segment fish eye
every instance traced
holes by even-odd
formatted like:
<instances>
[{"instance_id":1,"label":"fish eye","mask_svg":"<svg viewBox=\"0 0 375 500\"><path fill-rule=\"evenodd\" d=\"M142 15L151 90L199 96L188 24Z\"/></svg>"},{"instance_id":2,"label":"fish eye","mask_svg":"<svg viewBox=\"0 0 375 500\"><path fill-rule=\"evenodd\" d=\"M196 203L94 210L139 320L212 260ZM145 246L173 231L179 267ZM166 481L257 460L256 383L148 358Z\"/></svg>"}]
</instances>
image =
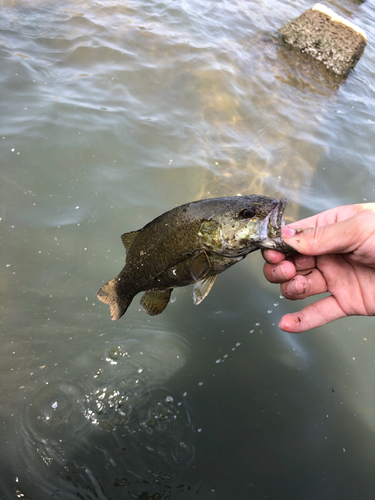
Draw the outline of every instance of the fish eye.
<instances>
[{"instance_id":1,"label":"fish eye","mask_svg":"<svg viewBox=\"0 0 375 500\"><path fill-rule=\"evenodd\" d=\"M244 208L238 213L238 217L240 218L249 219L253 218L256 212L255 209L251 208Z\"/></svg>"}]
</instances>

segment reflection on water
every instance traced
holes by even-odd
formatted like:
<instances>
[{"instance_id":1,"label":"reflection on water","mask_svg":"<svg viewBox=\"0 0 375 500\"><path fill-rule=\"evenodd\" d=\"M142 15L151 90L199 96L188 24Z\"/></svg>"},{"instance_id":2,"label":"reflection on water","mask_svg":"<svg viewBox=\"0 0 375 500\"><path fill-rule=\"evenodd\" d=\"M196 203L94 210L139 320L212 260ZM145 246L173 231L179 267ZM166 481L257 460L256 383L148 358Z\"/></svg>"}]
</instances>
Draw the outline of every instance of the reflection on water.
<instances>
[{"instance_id":1,"label":"reflection on water","mask_svg":"<svg viewBox=\"0 0 375 500\"><path fill-rule=\"evenodd\" d=\"M373 320L352 318L300 336L283 335L276 326L281 315L296 308L263 279L261 255L253 254L218 279L209 299L196 308L191 302L191 287L177 290L165 316L148 319L134 302L122 321L110 322L107 308L94 297L101 282L124 265L124 252L119 235L145 225L157 215L193 199L251 193L290 198L286 218L302 217L336 205L374 199L374 5L370 2L329 2L336 11L368 32L368 43L363 56L349 77L341 81L280 45L276 29L312 6L306 1L153 1L73 0L66 2L38 0L0 1L0 155L0 239L1 437L2 448L0 493L6 499L148 499L351 498L372 499L374 486Z\"/></svg>"},{"instance_id":2,"label":"reflection on water","mask_svg":"<svg viewBox=\"0 0 375 500\"><path fill-rule=\"evenodd\" d=\"M211 127L217 132L208 145L210 169L200 196L211 195L224 196L230 188L232 194L255 192L266 192L275 197L287 195L290 201L289 211L294 219L298 217L298 206L306 202L318 160L324 153L325 145L314 140L315 133L328 111L321 107L330 98L330 106L335 99L335 93L343 79L332 75L317 64L312 64L301 55L294 55L289 48L283 46L276 35L261 38L241 51L245 70L250 70L249 50L259 56L251 58L251 68L256 76L255 82L244 82L245 75L234 75L246 89L246 96L230 95L217 74L213 76L217 83L211 85L207 77L202 82L208 82L209 89L202 86L202 106L205 118L210 121ZM307 123L306 115L311 115ZM309 135L309 143L304 139ZM218 143L224 145L218 149Z\"/></svg>"}]
</instances>

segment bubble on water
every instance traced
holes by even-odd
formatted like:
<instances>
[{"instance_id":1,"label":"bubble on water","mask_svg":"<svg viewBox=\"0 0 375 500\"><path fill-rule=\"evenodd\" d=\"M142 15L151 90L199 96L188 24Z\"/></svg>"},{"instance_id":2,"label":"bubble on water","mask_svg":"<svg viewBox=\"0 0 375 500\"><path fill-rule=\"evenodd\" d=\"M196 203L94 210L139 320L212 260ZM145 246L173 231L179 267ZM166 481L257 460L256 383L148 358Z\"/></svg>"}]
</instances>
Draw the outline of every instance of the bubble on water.
<instances>
[{"instance_id":1,"label":"bubble on water","mask_svg":"<svg viewBox=\"0 0 375 500\"><path fill-rule=\"evenodd\" d=\"M122 426L128 422L133 410L135 402L139 399L139 395L134 386L134 382L129 382L128 387L117 387L109 384L101 386L85 397L87 406L84 412L86 419L97 426L102 430L115 430L118 426Z\"/></svg>"},{"instance_id":2,"label":"bubble on water","mask_svg":"<svg viewBox=\"0 0 375 500\"><path fill-rule=\"evenodd\" d=\"M122 350L121 346L114 346L109 349L108 354L106 360L112 364L117 364L117 362L124 354L123 350Z\"/></svg>"}]
</instances>

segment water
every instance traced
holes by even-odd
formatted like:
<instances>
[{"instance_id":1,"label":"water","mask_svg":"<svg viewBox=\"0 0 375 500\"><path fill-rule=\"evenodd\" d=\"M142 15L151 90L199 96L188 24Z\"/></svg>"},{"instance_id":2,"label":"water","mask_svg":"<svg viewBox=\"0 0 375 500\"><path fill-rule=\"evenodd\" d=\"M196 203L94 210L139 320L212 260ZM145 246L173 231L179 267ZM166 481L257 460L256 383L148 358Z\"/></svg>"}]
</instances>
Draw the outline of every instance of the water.
<instances>
[{"instance_id":1,"label":"water","mask_svg":"<svg viewBox=\"0 0 375 500\"><path fill-rule=\"evenodd\" d=\"M1 498L55 499L208 499L314 498L373 499L374 486L374 324L372 318L350 318L298 336L281 333L276 326L282 314L297 307L279 297L279 290L263 280L261 255L252 255L220 276L209 296L198 308L192 304L190 287L173 292L174 301L161 316L150 318L140 309L137 297L122 320L111 323L107 306L96 300L97 289L121 270L125 258L119 235L141 227L158 214L180 204L204 197L256 193L289 198L288 218L292 220L341 204L374 201L375 129L375 99L374 6L372 2L327 2L332 8L368 32L368 45L356 68L344 82L330 77L278 46L276 32L279 27L311 6L309 2L249 1L83 1L0 1L0 125L1 361L0 368Z\"/></svg>"}]
</instances>

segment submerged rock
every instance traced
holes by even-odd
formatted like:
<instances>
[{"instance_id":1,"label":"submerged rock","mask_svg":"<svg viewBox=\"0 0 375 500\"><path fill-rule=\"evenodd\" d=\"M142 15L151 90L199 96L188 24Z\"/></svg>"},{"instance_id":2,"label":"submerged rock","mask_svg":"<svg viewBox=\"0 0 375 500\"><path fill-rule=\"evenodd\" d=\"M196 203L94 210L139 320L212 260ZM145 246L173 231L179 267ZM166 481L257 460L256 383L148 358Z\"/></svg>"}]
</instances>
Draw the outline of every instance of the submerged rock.
<instances>
[{"instance_id":1,"label":"submerged rock","mask_svg":"<svg viewBox=\"0 0 375 500\"><path fill-rule=\"evenodd\" d=\"M304 12L302 15L283 26L280 31L286 44L288 44L315 59L322 62L327 68L339 75L346 75L356 64L362 55L367 42L366 34L362 30L343 18L335 14L335 12L321 4L315 4L312 8Z\"/></svg>"}]
</instances>

